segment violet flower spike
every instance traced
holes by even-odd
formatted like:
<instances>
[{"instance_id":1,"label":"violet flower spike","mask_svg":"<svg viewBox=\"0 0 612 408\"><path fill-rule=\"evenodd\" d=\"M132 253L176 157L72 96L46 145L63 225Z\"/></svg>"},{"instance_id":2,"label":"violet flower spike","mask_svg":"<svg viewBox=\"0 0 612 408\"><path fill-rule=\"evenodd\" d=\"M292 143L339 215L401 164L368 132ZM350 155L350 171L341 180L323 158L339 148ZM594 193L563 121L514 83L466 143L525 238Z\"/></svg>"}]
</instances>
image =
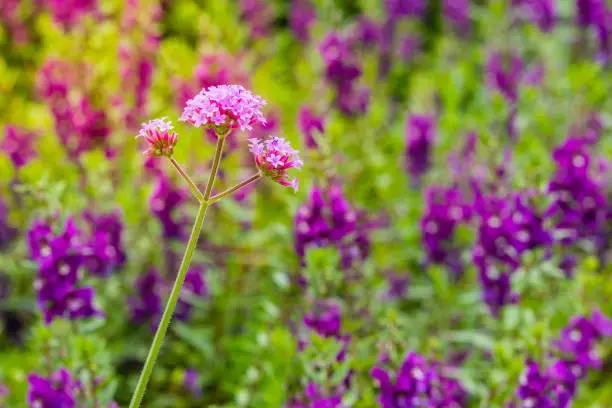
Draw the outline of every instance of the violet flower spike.
<instances>
[{"instance_id":1,"label":"violet flower spike","mask_svg":"<svg viewBox=\"0 0 612 408\"><path fill-rule=\"evenodd\" d=\"M143 137L149 145L149 148L143 153L149 157L159 157L164 156L171 158L173 154L175 146L178 140L178 136L174 131L170 121L166 121L164 116L163 118L155 119L145 123L143 123L141 129L136 137Z\"/></svg>"},{"instance_id":2,"label":"violet flower spike","mask_svg":"<svg viewBox=\"0 0 612 408\"><path fill-rule=\"evenodd\" d=\"M298 151L292 148L290 144L285 139L278 137L272 136L264 141L253 138L249 139L249 151L254 155L256 166L263 175L284 186L291 187L297 192L298 186L298 182L295 178L291 180L288 179L287 170L293 168L300 170L303 164L298 155Z\"/></svg>"}]
</instances>

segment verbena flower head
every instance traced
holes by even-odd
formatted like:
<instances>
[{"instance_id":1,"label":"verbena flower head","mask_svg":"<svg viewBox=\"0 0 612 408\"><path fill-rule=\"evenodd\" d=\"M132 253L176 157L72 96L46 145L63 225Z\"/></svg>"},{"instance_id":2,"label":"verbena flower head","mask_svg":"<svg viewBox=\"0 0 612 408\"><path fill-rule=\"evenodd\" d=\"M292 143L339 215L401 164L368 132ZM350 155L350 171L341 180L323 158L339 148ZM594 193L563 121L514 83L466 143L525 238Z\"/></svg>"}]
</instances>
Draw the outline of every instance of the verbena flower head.
<instances>
[{"instance_id":1,"label":"verbena flower head","mask_svg":"<svg viewBox=\"0 0 612 408\"><path fill-rule=\"evenodd\" d=\"M251 130L253 124L266 122L261 109L266 103L262 98L250 92L240 85L222 85L218 86L212 86L202 90L198 95L188 101L180 119L182 121L190 123L196 127L202 126L214 129L218 135L225 135L232 129Z\"/></svg>"},{"instance_id":2,"label":"verbena flower head","mask_svg":"<svg viewBox=\"0 0 612 408\"><path fill-rule=\"evenodd\" d=\"M291 180L288 179L287 170L293 168L300 170L303 163L298 156L298 151L292 148L289 143L285 139L278 137L272 136L264 141L257 139L249 139L249 150L253 153L257 167L264 175L284 186L292 187L296 192L298 188L298 182L295 178Z\"/></svg>"},{"instance_id":3,"label":"verbena flower head","mask_svg":"<svg viewBox=\"0 0 612 408\"><path fill-rule=\"evenodd\" d=\"M172 157L175 146L178 140L177 134L172 130L173 128L170 121L166 121L165 118L158 118L142 124L142 128L139 132L137 137L142 137L149 143L149 148L143 153L147 156L152 157L162 157L160 156Z\"/></svg>"},{"instance_id":4,"label":"verbena flower head","mask_svg":"<svg viewBox=\"0 0 612 408\"><path fill-rule=\"evenodd\" d=\"M36 374L29 374L28 379L29 387L27 395L27 402L30 407L42 407L40 408L55 407L69 408L76 407L77 402L74 396L78 390L78 383L72 379L71 374L63 368L51 374L49 378L42 377Z\"/></svg>"}]
</instances>

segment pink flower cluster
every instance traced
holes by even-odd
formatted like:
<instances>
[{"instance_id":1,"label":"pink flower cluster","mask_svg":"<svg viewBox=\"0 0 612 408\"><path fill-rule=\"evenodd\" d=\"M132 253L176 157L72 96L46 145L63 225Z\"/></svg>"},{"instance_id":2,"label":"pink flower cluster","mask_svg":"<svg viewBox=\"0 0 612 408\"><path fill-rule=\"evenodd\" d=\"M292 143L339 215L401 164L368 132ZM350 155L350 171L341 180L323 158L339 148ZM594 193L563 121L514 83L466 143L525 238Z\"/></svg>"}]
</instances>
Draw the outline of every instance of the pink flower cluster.
<instances>
[{"instance_id":1,"label":"pink flower cluster","mask_svg":"<svg viewBox=\"0 0 612 408\"><path fill-rule=\"evenodd\" d=\"M253 124L266 122L260 109L267 103L260 97L255 95L240 85L222 85L207 88L188 101L181 117L181 121L188 122L197 127L203 126L207 128L213 128L219 134L225 135L230 129L239 128L243 130L251 130Z\"/></svg>"},{"instance_id":2,"label":"pink flower cluster","mask_svg":"<svg viewBox=\"0 0 612 408\"><path fill-rule=\"evenodd\" d=\"M143 153L149 157L157 157L164 156L171 157L174 151L174 147L178 140L178 136L174 131L170 121L166 121L165 118L158 118L142 124L142 127L137 136L138 137L142 137L149 143L149 148Z\"/></svg>"},{"instance_id":3,"label":"pink flower cluster","mask_svg":"<svg viewBox=\"0 0 612 408\"><path fill-rule=\"evenodd\" d=\"M259 170L266 176L284 186L292 187L296 192L298 188L298 182L295 178L291 180L288 179L287 170L293 168L300 170L303 163L298 156L298 151L292 148L288 142L282 138L273 136L264 141L257 139L249 139L249 150L254 155L256 164Z\"/></svg>"}]
</instances>

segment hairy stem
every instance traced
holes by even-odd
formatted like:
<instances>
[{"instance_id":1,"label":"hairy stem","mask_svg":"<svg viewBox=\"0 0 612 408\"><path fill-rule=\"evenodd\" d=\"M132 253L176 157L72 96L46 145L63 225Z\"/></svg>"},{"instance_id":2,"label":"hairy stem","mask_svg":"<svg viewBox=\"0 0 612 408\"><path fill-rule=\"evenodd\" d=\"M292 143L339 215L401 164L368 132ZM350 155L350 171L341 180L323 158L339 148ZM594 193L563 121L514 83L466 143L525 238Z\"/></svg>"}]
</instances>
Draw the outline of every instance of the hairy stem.
<instances>
[{"instance_id":1,"label":"hairy stem","mask_svg":"<svg viewBox=\"0 0 612 408\"><path fill-rule=\"evenodd\" d=\"M261 173L256 173L256 174L232 187L222 192L211 197L208 201L211 204L222 199L223 198L235 192L245 186L258 180L262 177Z\"/></svg>"},{"instance_id":2,"label":"hairy stem","mask_svg":"<svg viewBox=\"0 0 612 408\"><path fill-rule=\"evenodd\" d=\"M172 156L169 160L178 172L188 184L192 192L197 199L201 203L205 201L204 196L196 185L180 166L176 160Z\"/></svg>"},{"instance_id":3,"label":"hairy stem","mask_svg":"<svg viewBox=\"0 0 612 408\"><path fill-rule=\"evenodd\" d=\"M140 407L148 383L152 373L166 334L180 294L200 233L203 223L206 211L208 207L208 203L202 203L199 208L181 265L172 289L162 317L157 329L151 346L137 385L128 408L136 408Z\"/></svg>"},{"instance_id":4,"label":"hairy stem","mask_svg":"<svg viewBox=\"0 0 612 408\"><path fill-rule=\"evenodd\" d=\"M204 195L204 201L207 201L210 197L219 166L222 155L225 140L225 136L218 136L216 147L215 156L213 160L213 163L211 171Z\"/></svg>"}]
</instances>

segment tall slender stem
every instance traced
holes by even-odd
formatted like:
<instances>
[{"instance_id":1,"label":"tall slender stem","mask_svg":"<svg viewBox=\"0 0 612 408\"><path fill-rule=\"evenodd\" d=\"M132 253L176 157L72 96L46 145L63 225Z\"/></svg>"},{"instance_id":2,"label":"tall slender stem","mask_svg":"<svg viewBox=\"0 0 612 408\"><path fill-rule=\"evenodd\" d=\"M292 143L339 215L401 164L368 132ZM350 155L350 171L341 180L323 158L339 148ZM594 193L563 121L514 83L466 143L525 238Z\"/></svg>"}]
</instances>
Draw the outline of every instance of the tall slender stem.
<instances>
[{"instance_id":1,"label":"tall slender stem","mask_svg":"<svg viewBox=\"0 0 612 408\"><path fill-rule=\"evenodd\" d=\"M170 161L189 186L192 192L195 196L200 202L204 202L205 200L203 195L197 186L185 172L178 163L172 156L169 160Z\"/></svg>"},{"instance_id":2,"label":"tall slender stem","mask_svg":"<svg viewBox=\"0 0 612 408\"><path fill-rule=\"evenodd\" d=\"M217 173L222 155L225 139L226 135L220 136L218 135L215 154L211 171L204 195L204 201L208 200L211 194L214 182L216 178Z\"/></svg>"},{"instance_id":3,"label":"tall slender stem","mask_svg":"<svg viewBox=\"0 0 612 408\"><path fill-rule=\"evenodd\" d=\"M132 397L129 408L139 408L154 367L178 300L182 286L196 246L202 227L206 211L209 205L208 203L201 203L193 227L182 262L180 267L163 314L155 335L136 388Z\"/></svg>"},{"instance_id":4,"label":"tall slender stem","mask_svg":"<svg viewBox=\"0 0 612 408\"><path fill-rule=\"evenodd\" d=\"M232 187L222 192L211 197L208 201L211 204L229 195L243 187L251 183L256 181L262 177L261 173L256 173L256 174Z\"/></svg>"},{"instance_id":5,"label":"tall slender stem","mask_svg":"<svg viewBox=\"0 0 612 408\"><path fill-rule=\"evenodd\" d=\"M180 294L201 230L206 212L209 205L207 201L210 197L217 173L222 154L225 139L225 135L218 137L213 164L205 192L203 196L200 200L200 205L187 246L185 253L163 314L161 320L157 329L150 349L135 390L130 403L129 408L139 408L143 398L166 334ZM199 190L187 175L173 159L170 159L172 163L182 176L187 180L191 187L199 192Z\"/></svg>"}]
</instances>

